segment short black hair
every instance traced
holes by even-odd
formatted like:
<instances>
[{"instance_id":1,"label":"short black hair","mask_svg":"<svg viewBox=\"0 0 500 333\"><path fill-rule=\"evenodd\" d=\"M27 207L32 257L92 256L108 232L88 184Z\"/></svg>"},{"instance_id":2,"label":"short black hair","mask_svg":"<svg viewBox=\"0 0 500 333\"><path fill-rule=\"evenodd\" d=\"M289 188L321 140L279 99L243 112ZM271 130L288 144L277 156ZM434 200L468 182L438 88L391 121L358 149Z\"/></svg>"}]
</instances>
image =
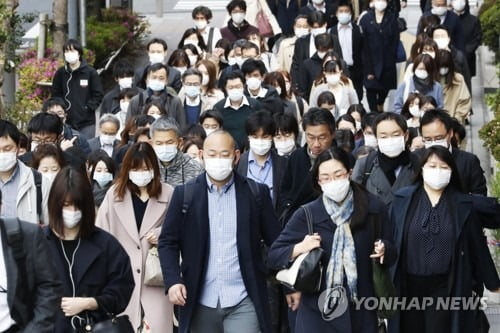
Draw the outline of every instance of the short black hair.
<instances>
[{"instance_id":1,"label":"short black hair","mask_svg":"<svg viewBox=\"0 0 500 333\"><path fill-rule=\"evenodd\" d=\"M195 68L188 68L182 75L182 82L184 82L185 78L188 76L194 75L199 77L200 78L200 82L202 81L203 77L202 73L197 69Z\"/></svg>"},{"instance_id":2,"label":"short black hair","mask_svg":"<svg viewBox=\"0 0 500 333\"><path fill-rule=\"evenodd\" d=\"M352 7L352 2L347 0L340 0L336 7L336 11L338 11L338 8L341 7L349 7L351 13L354 13L353 6Z\"/></svg>"},{"instance_id":3,"label":"short black hair","mask_svg":"<svg viewBox=\"0 0 500 333\"><path fill-rule=\"evenodd\" d=\"M330 111L320 108L311 108L303 115L302 125L304 132L308 126L328 125L331 135L335 134L335 128L336 124L334 116L332 115Z\"/></svg>"},{"instance_id":4,"label":"short black hair","mask_svg":"<svg viewBox=\"0 0 500 333\"><path fill-rule=\"evenodd\" d=\"M129 99L131 99L139 93L139 89L135 88L137 87L134 87L130 88L126 88L120 91L120 92L118 95L117 99L120 100L126 97Z\"/></svg>"},{"instance_id":5,"label":"short black hair","mask_svg":"<svg viewBox=\"0 0 500 333\"><path fill-rule=\"evenodd\" d=\"M259 53L260 55L260 51L258 46L254 43L247 41L245 43L241 45L241 51L243 52L245 50L254 49L258 55ZM235 44L236 46L236 43Z\"/></svg>"},{"instance_id":6,"label":"short black hair","mask_svg":"<svg viewBox=\"0 0 500 333\"><path fill-rule=\"evenodd\" d=\"M344 114L337 119L337 130L339 125L339 124L341 121L345 121L349 122L353 124L354 128L356 128L356 122L354 118L349 114L345 113L347 114Z\"/></svg>"},{"instance_id":7,"label":"short black hair","mask_svg":"<svg viewBox=\"0 0 500 333\"><path fill-rule=\"evenodd\" d=\"M29 121L27 130L29 134L38 133L52 133L58 136L62 134L63 128L63 124L60 118L53 114L45 112L41 112L32 117L33 118Z\"/></svg>"},{"instance_id":8,"label":"short black hair","mask_svg":"<svg viewBox=\"0 0 500 333\"><path fill-rule=\"evenodd\" d=\"M265 111L258 111L250 114L245 122L245 131L247 135L253 135L261 129L263 130L264 135L269 135L274 136L276 132L276 124L273 118L269 112Z\"/></svg>"},{"instance_id":9,"label":"short black hair","mask_svg":"<svg viewBox=\"0 0 500 333\"><path fill-rule=\"evenodd\" d=\"M83 55L83 48L81 44L75 39L70 39L66 41L66 42L63 46L63 50L64 52L73 49L79 52L80 60Z\"/></svg>"},{"instance_id":10,"label":"short black hair","mask_svg":"<svg viewBox=\"0 0 500 333\"><path fill-rule=\"evenodd\" d=\"M253 72L257 70L263 76L267 71L264 63L260 60L251 59L247 59L243 64L241 68L241 72L242 71L244 75L250 74Z\"/></svg>"},{"instance_id":11,"label":"short black hair","mask_svg":"<svg viewBox=\"0 0 500 333\"><path fill-rule=\"evenodd\" d=\"M350 153L354 150L355 146L355 139L354 135L350 130L346 129L337 129L335 133L335 141L338 147L342 149L348 153Z\"/></svg>"},{"instance_id":12,"label":"short black hair","mask_svg":"<svg viewBox=\"0 0 500 333\"><path fill-rule=\"evenodd\" d=\"M368 127L370 127L373 129L374 129L375 121L378 114L374 113L367 113L362 119L361 124L362 130L364 130Z\"/></svg>"},{"instance_id":13,"label":"short black hair","mask_svg":"<svg viewBox=\"0 0 500 333\"><path fill-rule=\"evenodd\" d=\"M425 104L429 103L435 107L433 108L437 108L437 103L436 99L432 96L428 95L423 95L421 105L425 105Z\"/></svg>"},{"instance_id":14,"label":"short black hair","mask_svg":"<svg viewBox=\"0 0 500 333\"><path fill-rule=\"evenodd\" d=\"M296 16L294 20L294 24L297 23L298 20L301 19L306 19L307 21L308 17L308 16L304 14L300 14Z\"/></svg>"},{"instance_id":15,"label":"short black hair","mask_svg":"<svg viewBox=\"0 0 500 333\"><path fill-rule=\"evenodd\" d=\"M454 159L451 152L446 147L435 145L425 149L420 161L421 161L417 176L416 175L415 182L422 184L423 182L422 169L430 157L435 156L449 166L451 170L451 175L450 182L448 186L452 186L457 191L463 192L463 187L460 179L459 172Z\"/></svg>"},{"instance_id":16,"label":"short black hair","mask_svg":"<svg viewBox=\"0 0 500 333\"><path fill-rule=\"evenodd\" d=\"M155 120L155 118L149 115L141 114L142 115L137 115L135 119L135 123L136 127L144 127L152 124Z\"/></svg>"},{"instance_id":17,"label":"short black hair","mask_svg":"<svg viewBox=\"0 0 500 333\"><path fill-rule=\"evenodd\" d=\"M393 112L384 112L376 116L374 123L372 127L375 137L377 134L377 128L379 123L383 121L394 121L402 130L402 131L406 133L408 129L407 122L405 118L399 114L397 114Z\"/></svg>"},{"instance_id":18,"label":"short black hair","mask_svg":"<svg viewBox=\"0 0 500 333\"><path fill-rule=\"evenodd\" d=\"M333 49L333 41L329 33L323 33L314 37L314 43L316 47L316 49L326 50ZM338 66L341 67L341 65Z\"/></svg>"},{"instance_id":19,"label":"short black hair","mask_svg":"<svg viewBox=\"0 0 500 333\"><path fill-rule=\"evenodd\" d=\"M203 6L198 6L194 8L192 12L192 18L195 19L197 15L201 14L202 15L204 16L207 21L212 19L212 12L209 7Z\"/></svg>"},{"instance_id":20,"label":"short black hair","mask_svg":"<svg viewBox=\"0 0 500 333\"><path fill-rule=\"evenodd\" d=\"M133 67L128 61L124 60L119 60L114 64L113 69L113 77L116 79L128 77L133 77L134 75L134 71Z\"/></svg>"},{"instance_id":21,"label":"short black hair","mask_svg":"<svg viewBox=\"0 0 500 333\"><path fill-rule=\"evenodd\" d=\"M457 119L456 118L452 118L452 128L454 133L458 134L458 135L460 142L457 142L456 141L454 136L452 139L452 143L454 147L458 147L460 144L461 140L462 141L465 139L466 135L466 129L464 125Z\"/></svg>"},{"instance_id":22,"label":"short black hair","mask_svg":"<svg viewBox=\"0 0 500 333\"><path fill-rule=\"evenodd\" d=\"M9 137L15 142L16 146L19 146L20 139L21 133L17 127L11 122L7 120L4 120L0 119L0 137Z\"/></svg>"},{"instance_id":23,"label":"short black hair","mask_svg":"<svg viewBox=\"0 0 500 333\"><path fill-rule=\"evenodd\" d=\"M447 132L449 132L452 128L453 130L453 124L451 116L445 111L440 109L435 109L431 110L425 111L420 121L420 133L421 131L424 126L434 122L435 120L440 121L444 125Z\"/></svg>"},{"instance_id":24,"label":"short black hair","mask_svg":"<svg viewBox=\"0 0 500 333\"><path fill-rule=\"evenodd\" d=\"M347 110L347 114L352 115L352 113L356 112L360 114L361 118L361 120L365 117L367 113L362 104L351 104Z\"/></svg>"},{"instance_id":25,"label":"short black hair","mask_svg":"<svg viewBox=\"0 0 500 333\"><path fill-rule=\"evenodd\" d=\"M246 83L245 78L243 74L240 70L234 70L230 72L225 76L223 84L224 90L225 92L225 86L227 85L227 81L236 79L240 79L244 85Z\"/></svg>"},{"instance_id":26,"label":"short black hair","mask_svg":"<svg viewBox=\"0 0 500 333\"><path fill-rule=\"evenodd\" d=\"M308 24L312 29L312 26L316 23L317 23L321 26L325 25L327 23L327 19L325 14L323 12L314 10L307 15L307 20Z\"/></svg>"},{"instance_id":27,"label":"short black hair","mask_svg":"<svg viewBox=\"0 0 500 333\"><path fill-rule=\"evenodd\" d=\"M449 37L450 37L450 33L449 29L445 26L441 24L440 25L432 26L429 30L429 37L432 38L433 38L433 35L436 30L445 30L447 32L448 36Z\"/></svg>"},{"instance_id":28,"label":"short black hair","mask_svg":"<svg viewBox=\"0 0 500 333\"><path fill-rule=\"evenodd\" d=\"M66 105L65 101L61 98L57 97L54 97L49 99L44 102L42 108L42 112L46 112L50 109L55 106L60 106L64 109L66 109Z\"/></svg>"},{"instance_id":29,"label":"short black hair","mask_svg":"<svg viewBox=\"0 0 500 333\"><path fill-rule=\"evenodd\" d=\"M321 193L321 188L317 181L319 174L319 167L322 163L333 159L341 163L348 172L352 169L350 159L348 153L342 149L337 147L332 147L327 149L318 156L313 166L311 176L312 174L312 184L314 189L317 193Z\"/></svg>"},{"instance_id":30,"label":"short black hair","mask_svg":"<svg viewBox=\"0 0 500 333\"><path fill-rule=\"evenodd\" d=\"M211 109L204 112L200 115L199 122L201 124L203 123L205 119L209 118L213 118L214 119L219 123L219 127L222 128L223 128L223 119L222 115L219 111L215 109Z\"/></svg>"},{"instance_id":31,"label":"short black hair","mask_svg":"<svg viewBox=\"0 0 500 333\"><path fill-rule=\"evenodd\" d=\"M165 52L166 51L168 50L168 46L165 40L158 38L152 38L147 44L146 50L150 51L149 50L149 47L153 44L161 44L163 47Z\"/></svg>"},{"instance_id":32,"label":"short black hair","mask_svg":"<svg viewBox=\"0 0 500 333\"><path fill-rule=\"evenodd\" d=\"M229 3L226 7L227 10L229 14L236 8L238 7L246 12L247 8L246 2L243 0L233 0L229 2Z\"/></svg>"},{"instance_id":33,"label":"short black hair","mask_svg":"<svg viewBox=\"0 0 500 333\"><path fill-rule=\"evenodd\" d=\"M205 140L207 136L205 131L203 127L199 124L191 124L186 127L182 132L182 136L184 140L190 140L188 139L198 138L202 140L203 141Z\"/></svg>"},{"instance_id":34,"label":"short black hair","mask_svg":"<svg viewBox=\"0 0 500 333\"><path fill-rule=\"evenodd\" d=\"M284 113L276 113L274 114L274 118L276 125L276 134L278 134L278 132L285 133L293 133L295 137L295 139L297 139L299 134L299 129L297 119L293 116L287 113L283 112Z\"/></svg>"},{"instance_id":35,"label":"short black hair","mask_svg":"<svg viewBox=\"0 0 500 333\"><path fill-rule=\"evenodd\" d=\"M162 69L165 69L167 76L168 74L168 67L162 63L156 63L148 66L146 71L146 75L149 75L150 73L158 71Z\"/></svg>"},{"instance_id":36,"label":"short black hair","mask_svg":"<svg viewBox=\"0 0 500 333\"><path fill-rule=\"evenodd\" d=\"M317 105L320 106L323 104L336 105L336 102L334 94L330 91L325 91L321 92L317 99Z\"/></svg>"}]
</instances>

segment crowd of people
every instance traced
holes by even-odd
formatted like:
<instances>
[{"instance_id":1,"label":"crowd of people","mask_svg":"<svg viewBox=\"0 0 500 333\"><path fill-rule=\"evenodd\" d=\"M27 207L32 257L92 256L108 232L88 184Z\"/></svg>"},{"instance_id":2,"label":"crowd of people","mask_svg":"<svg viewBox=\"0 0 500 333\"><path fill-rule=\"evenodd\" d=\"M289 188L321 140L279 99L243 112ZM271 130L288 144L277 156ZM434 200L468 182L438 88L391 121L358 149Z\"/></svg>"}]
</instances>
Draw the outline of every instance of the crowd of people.
<instances>
[{"instance_id":1,"label":"crowd of people","mask_svg":"<svg viewBox=\"0 0 500 333\"><path fill-rule=\"evenodd\" d=\"M376 309L355 307L357 299L377 296L373 272L381 270L388 274L398 296L412 298L470 297L480 299L485 288L499 293L500 283L482 228L500 228L500 207L496 198L487 197L487 183L478 158L466 150L466 124L471 114L471 77L476 74L475 52L481 41L481 29L466 0L422 0L417 36L407 57L399 37L406 24L398 15L407 2L397 0L347 1L229 0L226 21L220 29L211 25L212 11L201 5L192 10L193 28L186 29L174 51L160 38L152 38L145 47L149 62L138 67L119 59L113 66L114 85L105 95L98 72L84 60L81 43L70 38L64 46L64 65L54 74L51 96L29 121L24 134L9 120L0 120L0 192L1 196L0 251L0 332L89 332L95 324L120 317L130 324L130 333L180 332L251 332L381 332L488 332L488 322L481 309L438 310L435 303L425 310L400 310L384 321ZM321 284L316 292L303 292L277 282L276 272L289 268L297 258L321 247ZM325 315L339 298L327 292L339 287L346 289L347 309L334 318ZM398 85L396 63L405 63L405 75ZM386 101L389 91L395 90L393 106Z\"/></svg>"}]
</instances>

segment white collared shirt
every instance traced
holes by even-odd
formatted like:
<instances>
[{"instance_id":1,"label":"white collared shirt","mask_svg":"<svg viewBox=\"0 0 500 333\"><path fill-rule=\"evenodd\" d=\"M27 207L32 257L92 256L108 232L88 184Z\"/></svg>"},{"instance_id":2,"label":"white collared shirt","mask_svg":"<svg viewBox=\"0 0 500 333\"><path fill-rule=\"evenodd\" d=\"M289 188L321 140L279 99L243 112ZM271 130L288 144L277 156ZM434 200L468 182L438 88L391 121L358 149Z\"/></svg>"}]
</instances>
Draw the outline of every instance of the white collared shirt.
<instances>
[{"instance_id":1,"label":"white collared shirt","mask_svg":"<svg viewBox=\"0 0 500 333\"><path fill-rule=\"evenodd\" d=\"M7 298L8 294L7 294L6 290L8 290L6 265L5 264L2 241L3 243L2 237L0 237L0 286L5 292L0 291L0 332L8 330L11 326L15 324L15 322L10 315L10 311Z\"/></svg>"},{"instance_id":2,"label":"white collared shirt","mask_svg":"<svg viewBox=\"0 0 500 333\"><path fill-rule=\"evenodd\" d=\"M248 93L249 91L250 97L251 97L255 99L260 98L265 98L267 93L268 89L265 88L261 86L257 95L253 95L249 89L247 88Z\"/></svg>"},{"instance_id":3,"label":"white collared shirt","mask_svg":"<svg viewBox=\"0 0 500 333\"><path fill-rule=\"evenodd\" d=\"M346 25L341 25L343 24L338 23L337 28L338 33L338 37L342 52L342 55L344 60L348 66L353 66L352 33L352 24L350 23Z\"/></svg>"},{"instance_id":4,"label":"white collared shirt","mask_svg":"<svg viewBox=\"0 0 500 333\"><path fill-rule=\"evenodd\" d=\"M315 37L311 34L310 35L309 53L309 57L312 57L314 53L316 53L317 50L315 44Z\"/></svg>"},{"instance_id":5,"label":"white collared shirt","mask_svg":"<svg viewBox=\"0 0 500 333\"><path fill-rule=\"evenodd\" d=\"M229 98L226 98L225 105L224 103L224 108L230 107L234 109L234 110L238 110L242 107L246 105L246 106L250 106L250 105L246 96L243 96L242 99L241 103L239 106L235 107L236 106L231 105L231 102Z\"/></svg>"},{"instance_id":6,"label":"white collared shirt","mask_svg":"<svg viewBox=\"0 0 500 333\"><path fill-rule=\"evenodd\" d=\"M199 95L193 100L186 96L185 103L186 105L191 106L199 106L200 104L200 95Z\"/></svg>"},{"instance_id":7,"label":"white collared shirt","mask_svg":"<svg viewBox=\"0 0 500 333\"><path fill-rule=\"evenodd\" d=\"M107 153L109 157L112 157L114 146L115 145L105 145L100 139L101 149Z\"/></svg>"},{"instance_id":8,"label":"white collared shirt","mask_svg":"<svg viewBox=\"0 0 500 333\"><path fill-rule=\"evenodd\" d=\"M220 29L216 27L211 27L207 25L203 33L200 33L202 36L206 45L208 46L209 33L212 28L213 30L212 49L212 53L215 48L216 42L223 38L222 37L220 31Z\"/></svg>"}]
</instances>

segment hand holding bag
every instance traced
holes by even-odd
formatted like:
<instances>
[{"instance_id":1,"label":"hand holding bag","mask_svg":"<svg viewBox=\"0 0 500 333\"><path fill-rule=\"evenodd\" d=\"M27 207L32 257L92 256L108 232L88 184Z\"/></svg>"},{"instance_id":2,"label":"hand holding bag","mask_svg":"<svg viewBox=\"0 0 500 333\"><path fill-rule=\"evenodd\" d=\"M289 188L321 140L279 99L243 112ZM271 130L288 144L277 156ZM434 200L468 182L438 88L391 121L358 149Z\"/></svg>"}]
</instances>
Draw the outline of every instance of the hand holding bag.
<instances>
[{"instance_id":1,"label":"hand holding bag","mask_svg":"<svg viewBox=\"0 0 500 333\"><path fill-rule=\"evenodd\" d=\"M144 277L144 283L146 286L159 287L163 287L164 283L163 276L161 268L159 256L157 247L153 245L148 251L146 259Z\"/></svg>"},{"instance_id":2,"label":"hand holding bag","mask_svg":"<svg viewBox=\"0 0 500 333\"><path fill-rule=\"evenodd\" d=\"M294 290L309 293L314 293L320 290L323 266L322 268L321 258L323 253L323 248L316 248L300 255L296 258L290 268L279 271L276 276L277 280L284 285ZM309 208L306 206L302 206L306 216L309 235L313 235L313 223L311 214Z\"/></svg>"}]
</instances>

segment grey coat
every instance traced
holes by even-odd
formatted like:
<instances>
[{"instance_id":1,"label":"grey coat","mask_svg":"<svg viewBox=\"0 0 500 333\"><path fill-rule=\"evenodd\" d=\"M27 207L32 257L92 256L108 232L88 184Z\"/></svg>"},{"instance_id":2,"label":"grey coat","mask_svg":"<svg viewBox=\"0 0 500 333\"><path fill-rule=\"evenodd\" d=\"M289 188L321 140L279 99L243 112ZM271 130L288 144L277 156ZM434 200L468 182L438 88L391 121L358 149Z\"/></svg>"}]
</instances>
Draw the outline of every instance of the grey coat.
<instances>
[{"instance_id":1,"label":"grey coat","mask_svg":"<svg viewBox=\"0 0 500 333\"><path fill-rule=\"evenodd\" d=\"M184 154L179 150L174 159L166 166L160 162L160 167L161 181L174 187L178 185L182 185L191 179L196 177L204 171L202 166L195 160L188 155Z\"/></svg>"}]
</instances>

